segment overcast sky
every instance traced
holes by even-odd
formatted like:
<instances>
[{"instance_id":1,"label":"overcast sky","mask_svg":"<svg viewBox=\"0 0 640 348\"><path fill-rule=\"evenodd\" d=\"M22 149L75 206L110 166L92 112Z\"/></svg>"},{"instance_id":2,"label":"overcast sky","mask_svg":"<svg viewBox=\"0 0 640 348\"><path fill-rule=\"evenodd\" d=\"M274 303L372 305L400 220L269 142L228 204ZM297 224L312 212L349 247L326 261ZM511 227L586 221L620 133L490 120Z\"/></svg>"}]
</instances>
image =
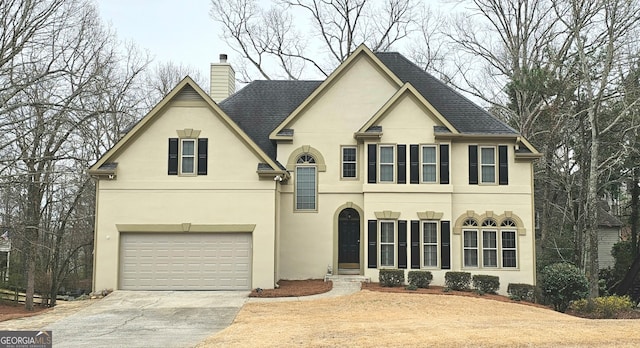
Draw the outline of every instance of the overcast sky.
<instances>
[{"instance_id":1,"label":"overcast sky","mask_svg":"<svg viewBox=\"0 0 640 348\"><path fill-rule=\"evenodd\" d=\"M136 43L140 48L148 50L155 62L164 62L171 61L193 66L198 69L208 83L208 73L210 63L218 61L219 54L228 53L231 59L232 52L228 47L219 37L221 31L218 26L209 16L210 0L97 0L101 17L105 23L112 25L121 40L130 40Z\"/></svg>"}]
</instances>

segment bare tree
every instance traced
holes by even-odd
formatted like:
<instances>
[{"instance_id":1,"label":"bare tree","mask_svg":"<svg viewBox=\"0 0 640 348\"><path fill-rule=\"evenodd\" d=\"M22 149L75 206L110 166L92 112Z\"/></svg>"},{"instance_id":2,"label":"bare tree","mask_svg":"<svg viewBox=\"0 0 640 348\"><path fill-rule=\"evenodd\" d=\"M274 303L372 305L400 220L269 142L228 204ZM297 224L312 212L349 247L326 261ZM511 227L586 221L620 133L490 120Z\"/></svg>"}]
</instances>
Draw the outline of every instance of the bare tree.
<instances>
[{"instance_id":1,"label":"bare tree","mask_svg":"<svg viewBox=\"0 0 640 348\"><path fill-rule=\"evenodd\" d=\"M627 133L637 131L637 122L631 122L638 99L625 98L629 91L623 87L623 78L630 70L636 42L639 10L637 2L612 1L503 0L473 0L471 12L459 16L447 33L453 48L459 52L458 59L448 73L455 85L490 104L494 112L513 126L546 154L538 167L536 185L542 190L541 203L543 209L541 219L543 248L552 233L561 232L564 224L573 230L576 254L574 261L584 270L590 281L591 296L597 296L598 284L597 236L598 208L608 186L617 179L612 176L631 149L623 143ZM485 64L470 64L471 59L480 60ZM618 144L604 147L605 138L607 143ZM619 137L610 137L611 132Z\"/></svg>"},{"instance_id":2,"label":"bare tree","mask_svg":"<svg viewBox=\"0 0 640 348\"><path fill-rule=\"evenodd\" d=\"M170 61L157 63L153 68L147 69L144 73L144 84L143 88L147 91L139 96L144 99L147 110L150 110L163 98L183 79L187 76L189 76L204 89L208 91L208 87L205 83L206 79L201 74L199 70L194 67Z\"/></svg>"},{"instance_id":3,"label":"bare tree","mask_svg":"<svg viewBox=\"0 0 640 348\"><path fill-rule=\"evenodd\" d=\"M239 67L243 81L250 81L255 74L265 79L284 77L288 79L298 79L304 74L325 77L361 43L365 43L374 51L386 51L417 29L418 3L413 0L385 0L384 3L365 0L276 0L269 9L262 9L255 0L212 0L211 17L223 27L223 38L247 63ZM311 30L303 30L298 27L304 18L313 25ZM277 66L277 70L273 70L272 66ZM305 71L310 68L312 72Z\"/></svg>"},{"instance_id":4,"label":"bare tree","mask_svg":"<svg viewBox=\"0 0 640 348\"><path fill-rule=\"evenodd\" d=\"M53 305L59 284L80 251L86 248L92 237L92 211L81 211L92 183L83 170L117 138L111 134L109 119L122 118L121 109L135 109L135 105L126 105L128 99L123 97L132 87L147 62L144 58L135 58L134 52L125 58L119 50L113 34L102 26L94 6L85 0L37 0L29 1L2 2L3 10L0 22L2 35L8 38L23 38L25 32L34 34L26 37L19 51L14 40L2 41L2 52L14 51L12 58L5 61L0 72L0 78L12 87L4 90L2 96L4 102L0 108L0 130L2 141L0 145L0 186L17 188L19 207L14 236L20 247L26 275L26 309L33 309L33 296L38 284L47 286L37 290L51 294ZM94 126L102 126L97 132Z\"/></svg>"}]
</instances>

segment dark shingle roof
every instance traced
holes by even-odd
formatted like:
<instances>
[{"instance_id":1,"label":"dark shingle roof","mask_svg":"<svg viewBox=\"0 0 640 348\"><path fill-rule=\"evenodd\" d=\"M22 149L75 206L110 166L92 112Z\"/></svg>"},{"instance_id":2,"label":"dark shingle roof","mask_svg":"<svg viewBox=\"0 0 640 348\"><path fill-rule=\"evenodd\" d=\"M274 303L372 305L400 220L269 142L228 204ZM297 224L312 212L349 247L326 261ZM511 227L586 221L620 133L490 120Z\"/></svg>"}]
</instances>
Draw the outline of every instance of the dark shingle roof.
<instances>
[{"instance_id":1,"label":"dark shingle roof","mask_svg":"<svg viewBox=\"0 0 640 348\"><path fill-rule=\"evenodd\" d=\"M323 81L266 81L253 81L236 93L218 104L266 154L276 160L276 144L269 139L269 134L306 99ZM384 52L375 54L401 81L411 83L459 132L471 134L518 134L515 130L499 120L477 105L425 71L400 54L393 52ZM293 135L293 130L283 129L279 135ZM436 126L436 131L450 133L446 128ZM369 131L378 130L372 126Z\"/></svg>"},{"instance_id":2,"label":"dark shingle roof","mask_svg":"<svg viewBox=\"0 0 640 348\"><path fill-rule=\"evenodd\" d=\"M486 134L518 134L515 130L499 120L477 105L413 63L399 53L393 52L380 52L375 54L401 81L410 83L461 133Z\"/></svg>"},{"instance_id":3,"label":"dark shingle roof","mask_svg":"<svg viewBox=\"0 0 640 348\"><path fill-rule=\"evenodd\" d=\"M291 113L320 85L322 81L254 81L233 95L218 104L262 150L269 156L274 159L276 158L276 144L269 139L269 134Z\"/></svg>"}]
</instances>

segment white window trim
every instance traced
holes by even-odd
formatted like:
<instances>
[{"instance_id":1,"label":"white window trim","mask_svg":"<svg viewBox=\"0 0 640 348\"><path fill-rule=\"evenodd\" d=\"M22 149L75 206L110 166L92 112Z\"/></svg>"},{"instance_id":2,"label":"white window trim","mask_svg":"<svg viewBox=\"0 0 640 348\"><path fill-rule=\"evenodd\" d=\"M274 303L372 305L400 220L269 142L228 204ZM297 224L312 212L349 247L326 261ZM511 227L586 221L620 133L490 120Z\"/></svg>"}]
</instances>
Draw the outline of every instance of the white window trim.
<instances>
[{"instance_id":1,"label":"white window trim","mask_svg":"<svg viewBox=\"0 0 640 348\"><path fill-rule=\"evenodd\" d=\"M499 246L501 242L499 235L500 231L494 228L489 229L481 229L481 240L479 241L481 246L481 252L482 268L492 268L490 269L500 268L501 264L501 257L500 250ZM485 232L491 232L495 233L496 245L494 249L484 245L484 236ZM485 251L494 251L496 255L496 266L485 265L485 261L484 256Z\"/></svg>"},{"instance_id":2,"label":"white window trim","mask_svg":"<svg viewBox=\"0 0 640 348\"><path fill-rule=\"evenodd\" d=\"M441 243L440 238L440 225L438 221L428 220L420 220L420 256L421 268L430 269L438 269L441 265L441 256L440 247ZM424 248L428 245L432 246L435 244L431 243L427 244L424 240L424 232L425 224L434 224L436 227L436 244L435 242L436 250L436 266L429 265L425 265L424 254Z\"/></svg>"},{"instance_id":3,"label":"white window trim","mask_svg":"<svg viewBox=\"0 0 640 348\"><path fill-rule=\"evenodd\" d=\"M396 174L397 156L396 145L390 144L382 144L378 146L377 157L377 173L378 171L377 182L380 183L396 183ZM382 156L382 148L391 148L393 156L393 162L389 163L385 162L384 165L392 167L392 181L383 181L381 173L382 173L382 168L383 164L381 160Z\"/></svg>"},{"instance_id":4,"label":"white window trim","mask_svg":"<svg viewBox=\"0 0 640 348\"><path fill-rule=\"evenodd\" d=\"M340 151L341 164L340 171L340 175L341 179L348 180L358 180L359 174L358 176L359 171L358 162L358 148L357 146L353 146L343 145L345 146L341 146ZM355 176L353 177L345 177L344 174L344 167L345 163L349 163L353 163L355 166ZM351 162L352 161L346 162L345 162L344 157L344 149L354 149L355 151L355 161Z\"/></svg>"},{"instance_id":5,"label":"white window trim","mask_svg":"<svg viewBox=\"0 0 640 348\"><path fill-rule=\"evenodd\" d=\"M516 229L512 228L503 228L499 230L500 241L499 239L500 257L501 267L505 269L518 269L519 265L518 254L518 233ZM515 250L515 266L504 266L504 257L503 250ZM502 243L503 237L503 232L510 232L514 234L514 248L504 248Z\"/></svg>"},{"instance_id":6,"label":"white window trim","mask_svg":"<svg viewBox=\"0 0 640 348\"><path fill-rule=\"evenodd\" d=\"M420 179L420 183L431 184L435 184L439 182L439 163L440 157L438 144L421 144L419 153L420 159L420 166L419 171ZM435 181L424 181L424 165L434 165L435 169ZM434 148L435 152L435 162L431 163L423 163L424 155L424 148L426 147Z\"/></svg>"},{"instance_id":7,"label":"white window trim","mask_svg":"<svg viewBox=\"0 0 640 348\"><path fill-rule=\"evenodd\" d=\"M397 254L398 232L397 220L378 220L378 254L379 256L378 261L378 265L380 269L397 269L397 260L398 256ZM393 265L382 265L382 248L383 244L382 239L382 225L389 223L393 225L393 236L394 238L393 243L384 243L384 245L392 245L393 255Z\"/></svg>"},{"instance_id":8,"label":"white window trim","mask_svg":"<svg viewBox=\"0 0 640 348\"><path fill-rule=\"evenodd\" d=\"M179 145L178 154L179 152L178 160L179 158L178 165L178 172L180 176L197 176L198 160L198 142L196 138L179 138ZM183 172L183 159L186 157L183 152L184 147L184 143L188 141L189 142L193 142L193 147L194 151L193 156L193 172Z\"/></svg>"},{"instance_id":9,"label":"white window trim","mask_svg":"<svg viewBox=\"0 0 640 348\"><path fill-rule=\"evenodd\" d=\"M471 268L473 269L480 268L480 260L481 242L478 229L463 229L462 234L462 245L463 249L462 258L462 264L463 268ZM464 244L464 238L465 232L472 232L476 234L476 247L466 247ZM476 250L476 266L470 265L466 265L465 254L465 250Z\"/></svg>"},{"instance_id":10,"label":"white window trim","mask_svg":"<svg viewBox=\"0 0 640 348\"><path fill-rule=\"evenodd\" d=\"M478 176L479 176L478 180L479 184L484 185L496 185L498 182L498 171L497 146L479 146ZM490 182L488 180L487 182L483 181L483 167L493 166L494 180ZM491 149L493 152L493 164L489 165L490 164L483 164L483 158L482 151L484 149Z\"/></svg>"}]
</instances>

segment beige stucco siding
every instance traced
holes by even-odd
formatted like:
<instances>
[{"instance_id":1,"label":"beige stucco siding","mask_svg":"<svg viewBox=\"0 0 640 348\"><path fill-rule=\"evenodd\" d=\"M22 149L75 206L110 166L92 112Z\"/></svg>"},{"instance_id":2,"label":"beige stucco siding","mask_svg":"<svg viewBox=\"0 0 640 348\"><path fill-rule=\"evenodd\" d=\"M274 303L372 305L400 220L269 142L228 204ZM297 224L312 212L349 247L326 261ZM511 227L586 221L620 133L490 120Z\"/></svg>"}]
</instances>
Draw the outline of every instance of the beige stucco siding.
<instances>
[{"instance_id":1,"label":"beige stucco siding","mask_svg":"<svg viewBox=\"0 0 640 348\"><path fill-rule=\"evenodd\" d=\"M98 184L95 263L95 289L118 288L119 233L117 225L149 225L152 233L154 226L185 224L215 226L256 225L252 232L253 249L252 262L252 287L272 288L274 284L275 263L276 183L272 180L259 180L256 170L259 159L235 133L203 102L172 103L162 115L158 115L139 136L112 160L118 163L117 180L101 180ZM167 175L168 139L178 137L177 130L191 128L200 131L199 138L209 138L208 151L208 175L188 176Z\"/></svg>"}]
</instances>

